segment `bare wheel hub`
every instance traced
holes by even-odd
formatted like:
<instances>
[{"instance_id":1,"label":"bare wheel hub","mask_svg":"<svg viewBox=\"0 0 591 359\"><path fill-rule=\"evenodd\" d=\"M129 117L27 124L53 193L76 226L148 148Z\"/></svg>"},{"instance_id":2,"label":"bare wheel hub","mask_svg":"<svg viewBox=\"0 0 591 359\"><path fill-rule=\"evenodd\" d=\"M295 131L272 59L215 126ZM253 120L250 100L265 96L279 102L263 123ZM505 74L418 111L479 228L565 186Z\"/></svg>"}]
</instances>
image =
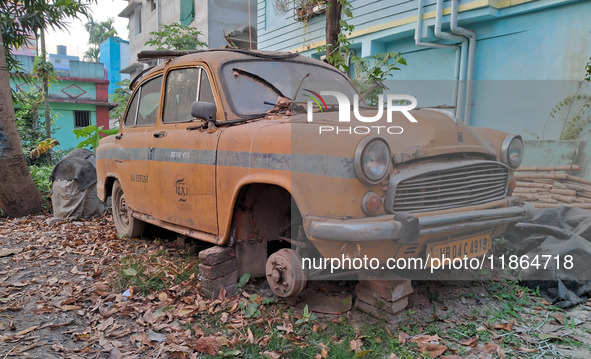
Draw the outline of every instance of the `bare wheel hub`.
<instances>
[{"instance_id":1,"label":"bare wheel hub","mask_svg":"<svg viewBox=\"0 0 591 359\"><path fill-rule=\"evenodd\" d=\"M302 261L300 256L293 249L281 249L270 256L266 263L266 277L271 289L277 296L284 297L288 297L295 296L302 292L306 285L307 277L305 270L302 267Z\"/></svg>"}]
</instances>

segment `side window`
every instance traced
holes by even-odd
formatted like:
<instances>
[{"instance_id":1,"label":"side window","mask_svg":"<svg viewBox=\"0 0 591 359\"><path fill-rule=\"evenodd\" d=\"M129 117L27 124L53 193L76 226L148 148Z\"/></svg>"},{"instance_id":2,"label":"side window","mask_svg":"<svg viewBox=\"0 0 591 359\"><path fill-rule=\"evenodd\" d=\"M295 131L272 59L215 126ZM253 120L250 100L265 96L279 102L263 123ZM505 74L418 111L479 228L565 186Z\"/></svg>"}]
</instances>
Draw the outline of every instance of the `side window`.
<instances>
[{"instance_id":1,"label":"side window","mask_svg":"<svg viewBox=\"0 0 591 359\"><path fill-rule=\"evenodd\" d=\"M133 98L129 104L126 116L124 120L124 125L127 127L131 127L135 126L136 115L137 111L137 107L140 90L139 90L135 93Z\"/></svg>"},{"instance_id":2,"label":"side window","mask_svg":"<svg viewBox=\"0 0 591 359\"><path fill-rule=\"evenodd\" d=\"M162 79L162 75L149 81L142 85L140 95L136 126L143 126L152 125L156 123L160 98L160 94Z\"/></svg>"},{"instance_id":3,"label":"side window","mask_svg":"<svg viewBox=\"0 0 591 359\"><path fill-rule=\"evenodd\" d=\"M163 122L167 123L186 122L192 121L191 110L192 103L197 99L197 87L200 68L187 68L185 69L172 70L168 73L166 83L166 89L164 107Z\"/></svg>"},{"instance_id":4,"label":"side window","mask_svg":"<svg viewBox=\"0 0 591 359\"><path fill-rule=\"evenodd\" d=\"M215 101L210 82L208 78L207 73L204 69L201 75L201 80L199 97L199 101L209 102L211 103L215 103Z\"/></svg>"}]
</instances>

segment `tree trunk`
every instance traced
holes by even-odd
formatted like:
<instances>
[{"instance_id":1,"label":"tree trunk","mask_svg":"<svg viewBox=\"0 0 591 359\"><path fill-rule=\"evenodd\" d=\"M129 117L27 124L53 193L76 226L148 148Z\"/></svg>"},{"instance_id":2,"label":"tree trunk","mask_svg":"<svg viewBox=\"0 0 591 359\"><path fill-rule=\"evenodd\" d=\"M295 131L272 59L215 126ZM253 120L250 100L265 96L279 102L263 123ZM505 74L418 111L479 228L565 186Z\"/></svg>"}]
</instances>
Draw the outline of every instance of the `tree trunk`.
<instances>
[{"instance_id":1,"label":"tree trunk","mask_svg":"<svg viewBox=\"0 0 591 359\"><path fill-rule=\"evenodd\" d=\"M338 42L338 36L341 30L340 22L341 18L341 13L342 7L339 0L327 0L328 7L326 17L326 24L325 28L326 32L326 55L327 57L334 51L332 50L337 50Z\"/></svg>"},{"instance_id":2,"label":"tree trunk","mask_svg":"<svg viewBox=\"0 0 591 359\"><path fill-rule=\"evenodd\" d=\"M6 63L2 34L0 32L0 207L9 217L16 217L42 212L42 201L41 196L29 172L22 149L17 129L9 81L9 75Z\"/></svg>"},{"instance_id":3,"label":"tree trunk","mask_svg":"<svg viewBox=\"0 0 591 359\"><path fill-rule=\"evenodd\" d=\"M46 138L51 138L51 119L49 102L48 81L47 75L42 77L43 96L44 106L45 128ZM41 55L44 61L46 60L46 49L45 34L44 29L41 29L41 33L40 37L41 43Z\"/></svg>"}]
</instances>

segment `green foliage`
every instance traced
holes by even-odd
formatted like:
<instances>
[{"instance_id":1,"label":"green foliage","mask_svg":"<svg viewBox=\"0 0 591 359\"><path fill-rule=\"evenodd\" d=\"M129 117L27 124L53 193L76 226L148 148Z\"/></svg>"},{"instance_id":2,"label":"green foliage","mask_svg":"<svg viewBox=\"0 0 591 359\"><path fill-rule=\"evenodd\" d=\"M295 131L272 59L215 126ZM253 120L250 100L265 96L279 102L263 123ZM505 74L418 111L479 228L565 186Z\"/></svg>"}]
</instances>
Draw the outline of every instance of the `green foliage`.
<instances>
[{"instance_id":1,"label":"green foliage","mask_svg":"<svg viewBox=\"0 0 591 359\"><path fill-rule=\"evenodd\" d=\"M378 105L378 95L382 94L387 88L384 83L386 79L393 75L394 72L400 70L399 65L406 65L406 59L399 53L393 52L381 53L365 58L361 58L355 55L351 47L349 36L354 29L354 25L349 24L346 20L341 19L340 24L341 30L337 37L338 45L326 58L326 62L345 73L348 73L350 69L350 63L354 65L355 77L354 81L366 103L373 106ZM338 0L342 7L342 14L346 18L353 18L352 5L346 0ZM322 54L326 53L327 45L316 48L318 53Z\"/></svg>"},{"instance_id":2,"label":"green foliage","mask_svg":"<svg viewBox=\"0 0 591 359\"><path fill-rule=\"evenodd\" d=\"M302 318L298 319L295 323L295 325L299 325L311 322L317 319L318 317L311 311L309 309L308 305L306 304L302 312Z\"/></svg>"},{"instance_id":3,"label":"green foliage","mask_svg":"<svg viewBox=\"0 0 591 359\"><path fill-rule=\"evenodd\" d=\"M349 58L351 51L351 43L348 37L354 29L354 25L350 24L345 20L341 18L340 23L340 31L337 37L337 46L327 56L325 61L346 74L349 70ZM338 0L342 6L341 15L343 15L347 18L353 18L352 5L346 0ZM316 48L317 52L321 54L326 54L328 44Z\"/></svg>"},{"instance_id":4,"label":"green foliage","mask_svg":"<svg viewBox=\"0 0 591 359\"><path fill-rule=\"evenodd\" d=\"M77 139L84 138L84 140L79 143L75 148L88 148L93 150L97 148L100 138L118 133L120 129L115 129L103 130L103 126L99 127L95 125L90 125L85 127L81 128L74 129L73 132L76 136Z\"/></svg>"},{"instance_id":5,"label":"green foliage","mask_svg":"<svg viewBox=\"0 0 591 359\"><path fill-rule=\"evenodd\" d=\"M202 47L207 47L207 44L197 39L203 33L190 26L183 26L178 23L174 23L169 25L162 25L163 29L158 32L149 32L154 37L145 43L146 46L154 46L158 50L193 50Z\"/></svg>"},{"instance_id":6,"label":"green foliage","mask_svg":"<svg viewBox=\"0 0 591 359\"><path fill-rule=\"evenodd\" d=\"M406 65L406 59L399 53L393 52L382 53L366 58L360 58L354 55L351 61L354 65L356 77L354 81L361 93L364 99L368 105L378 106L378 95L382 94L387 88L384 83L386 79L392 75L396 71L400 71L399 65Z\"/></svg>"},{"instance_id":7,"label":"green foliage","mask_svg":"<svg viewBox=\"0 0 591 359\"><path fill-rule=\"evenodd\" d=\"M252 294L247 300L243 300L239 305L242 313L245 318L259 318L262 314L262 309L264 309L264 306L270 304L274 302L274 298L264 298L256 294Z\"/></svg>"},{"instance_id":8,"label":"green foliage","mask_svg":"<svg viewBox=\"0 0 591 359\"><path fill-rule=\"evenodd\" d=\"M83 59L89 62L93 62L98 63L100 62L100 51L99 47L90 47L84 52Z\"/></svg>"},{"instance_id":9,"label":"green foliage","mask_svg":"<svg viewBox=\"0 0 591 359\"><path fill-rule=\"evenodd\" d=\"M569 95L557 104L551 111L544 127L543 138L545 133L545 129L550 119L556 119L559 115L563 124L560 136L560 140L572 140L577 139L591 122L591 111L587 111L591 106L591 96L579 93L591 83L591 56L586 65L583 79L579 82L574 95Z\"/></svg>"},{"instance_id":10,"label":"green foliage","mask_svg":"<svg viewBox=\"0 0 591 359\"><path fill-rule=\"evenodd\" d=\"M129 89L130 81L129 79L125 79L115 84L120 87L115 89L109 98L110 102L118 105L118 106L110 110L109 114L110 118L116 118L120 119L124 115L125 109L129 100L131 94L131 90Z\"/></svg>"},{"instance_id":11,"label":"green foliage","mask_svg":"<svg viewBox=\"0 0 591 359\"><path fill-rule=\"evenodd\" d=\"M99 22L95 22L93 18L89 16L88 22L84 24L85 29L89 34L89 44L96 45L89 48L84 54L84 59L88 61L95 62L100 62L100 56L99 45L104 41L112 37L117 36L117 32L114 26L114 18L109 18L105 21Z\"/></svg>"},{"instance_id":12,"label":"green foliage","mask_svg":"<svg viewBox=\"0 0 591 359\"><path fill-rule=\"evenodd\" d=\"M54 79L55 75L54 66L41 55L35 57L33 67L33 75L42 81L49 81Z\"/></svg>"},{"instance_id":13,"label":"green foliage","mask_svg":"<svg viewBox=\"0 0 591 359\"><path fill-rule=\"evenodd\" d=\"M239 279L238 286L238 288L242 288L247 284L251 277L251 274L249 273L243 273Z\"/></svg>"},{"instance_id":14,"label":"green foliage","mask_svg":"<svg viewBox=\"0 0 591 359\"><path fill-rule=\"evenodd\" d=\"M21 71L18 63L11 54L10 48L14 49L27 45L31 40L31 35L38 33L42 29L64 30L68 28L70 21L82 17L88 17L90 10L89 5L96 2L96 0L34 0L26 1L24 5L21 1L5 0L0 0L0 29L5 47L5 51L8 69L9 72L14 72Z\"/></svg>"},{"instance_id":15,"label":"green foliage","mask_svg":"<svg viewBox=\"0 0 591 359\"><path fill-rule=\"evenodd\" d=\"M49 178L53 170L54 165L50 165L40 166L33 165L28 167L31 174L36 185L43 197L45 197L51 194L51 182Z\"/></svg>"},{"instance_id":16,"label":"green foliage","mask_svg":"<svg viewBox=\"0 0 591 359\"><path fill-rule=\"evenodd\" d=\"M40 92L26 92L20 91L14 93L14 103L17 126L23 149L27 152L36 146L43 138L42 128L39 123L39 109L43 102L43 94Z\"/></svg>"}]
</instances>

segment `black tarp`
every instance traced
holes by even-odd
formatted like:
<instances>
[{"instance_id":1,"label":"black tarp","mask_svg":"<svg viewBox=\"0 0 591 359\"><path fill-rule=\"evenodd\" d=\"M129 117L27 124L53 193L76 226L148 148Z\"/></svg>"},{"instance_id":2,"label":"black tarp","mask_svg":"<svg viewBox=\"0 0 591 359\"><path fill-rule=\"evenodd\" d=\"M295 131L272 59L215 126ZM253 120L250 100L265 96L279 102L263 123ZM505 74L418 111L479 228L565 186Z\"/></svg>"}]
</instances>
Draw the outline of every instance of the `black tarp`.
<instances>
[{"instance_id":1,"label":"black tarp","mask_svg":"<svg viewBox=\"0 0 591 359\"><path fill-rule=\"evenodd\" d=\"M591 211L578 208L566 207L538 209L533 219L517 223L514 228L504 236L510 241L507 245L513 255L526 256L530 262L538 258L538 266L532 266L521 271L520 278L525 285L533 289L539 288L541 295L547 300L559 307L566 308L585 302L591 295ZM572 256L572 267L570 267L567 256Z\"/></svg>"}]
</instances>

